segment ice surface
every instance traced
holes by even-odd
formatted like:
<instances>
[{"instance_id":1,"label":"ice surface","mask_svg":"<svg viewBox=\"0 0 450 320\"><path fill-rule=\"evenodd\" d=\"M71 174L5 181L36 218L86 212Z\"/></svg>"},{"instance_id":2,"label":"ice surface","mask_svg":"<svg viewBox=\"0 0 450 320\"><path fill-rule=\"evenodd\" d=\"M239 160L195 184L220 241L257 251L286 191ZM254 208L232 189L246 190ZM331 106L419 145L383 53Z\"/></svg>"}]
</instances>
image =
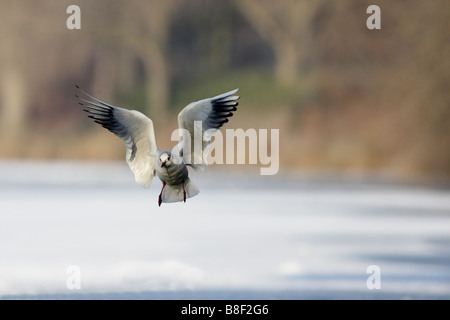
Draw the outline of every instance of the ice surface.
<instances>
[{"instance_id":1,"label":"ice surface","mask_svg":"<svg viewBox=\"0 0 450 320\"><path fill-rule=\"evenodd\" d=\"M314 298L450 298L450 190L377 183L345 183L297 179L289 175L259 176L257 170L237 173L208 169L203 173L191 172L191 177L200 190L200 194L184 203L156 205L161 185L157 178L148 190L135 183L131 172L124 163L0 161L0 297L7 298L28 295L32 297L85 295L91 297L117 293L123 298L149 297L256 298L260 297L289 299ZM369 289L367 268L373 264L380 269L380 289ZM74 264L80 271L80 289L67 288L68 268Z\"/></svg>"}]
</instances>

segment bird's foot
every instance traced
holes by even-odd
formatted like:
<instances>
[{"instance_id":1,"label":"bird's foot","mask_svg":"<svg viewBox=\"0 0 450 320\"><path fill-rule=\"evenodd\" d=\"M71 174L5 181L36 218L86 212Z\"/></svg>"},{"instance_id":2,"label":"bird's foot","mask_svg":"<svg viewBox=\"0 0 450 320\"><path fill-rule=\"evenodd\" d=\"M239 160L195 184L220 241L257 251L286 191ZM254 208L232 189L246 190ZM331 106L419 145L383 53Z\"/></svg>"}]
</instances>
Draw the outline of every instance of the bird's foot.
<instances>
[{"instance_id":1,"label":"bird's foot","mask_svg":"<svg viewBox=\"0 0 450 320\"><path fill-rule=\"evenodd\" d=\"M183 190L184 202L186 202L186 194L184 182L183 180L182 184Z\"/></svg>"},{"instance_id":2,"label":"bird's foot","mask_svg":"<svg viewBox=\"0 0 450 320\"><path fill-rule=\"evenodd\" d=\"M163 181L163 185L161 191L159 195L158 202L158 206L161 206L162 202L162 193L166 184L167 183Z\"/></svg>"}]
</instances>

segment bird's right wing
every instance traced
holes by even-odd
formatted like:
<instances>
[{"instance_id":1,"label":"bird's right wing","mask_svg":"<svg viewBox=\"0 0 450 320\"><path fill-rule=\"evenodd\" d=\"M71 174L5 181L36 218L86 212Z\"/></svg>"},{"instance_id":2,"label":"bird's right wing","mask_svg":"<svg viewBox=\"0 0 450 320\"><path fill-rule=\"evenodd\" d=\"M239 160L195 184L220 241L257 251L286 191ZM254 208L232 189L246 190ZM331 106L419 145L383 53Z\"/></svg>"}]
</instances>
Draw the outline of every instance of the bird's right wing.
<instances>
[{"instance_id":1,"label":"bird's right wing","mask_svg":"<svg viewBox=\"0 0 450 320\"><path fill-rule=\"evenodd\" d=\"M205 168L207 164L205 155L208 154L212 134L229 121L228 118L233 116L233 112L237 110L239 96L236 95L238 88L229 92L210 98L190 103L179 113L178 118L179 129L181 129L177 148L181 149L183 160L186 164L190 164L194 168ZM196 149L196 144L200 147ZM197 140L199 143L195 143Z\"/></svg>"},{"instance_id":2,"label":"bird's right wing","mask_svg":"<svg viewBox=\"0 0 450 320\"><path fill-rule=\"evenodd\" d=\"M136 182L145 187L149 187L152 182L154 176L157 151L157 148L152 120L140 112L133 110L129 110L110 105L97 99L83 91L77 86L80 92L89 97L92 101L78 97L81 105L85 107L84 111L90 114L88 117L93 119L94 121L115 134L125 142L126 146L126 160L130 168L134 173Z\"/></svg>"}]
</instances>

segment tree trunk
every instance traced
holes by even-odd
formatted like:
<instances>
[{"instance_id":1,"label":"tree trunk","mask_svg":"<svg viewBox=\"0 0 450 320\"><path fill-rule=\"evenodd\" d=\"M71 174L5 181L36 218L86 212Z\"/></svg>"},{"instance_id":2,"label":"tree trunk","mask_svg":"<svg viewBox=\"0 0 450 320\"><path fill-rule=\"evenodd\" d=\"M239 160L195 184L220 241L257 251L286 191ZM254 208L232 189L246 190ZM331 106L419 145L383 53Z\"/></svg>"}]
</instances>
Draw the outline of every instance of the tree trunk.
<instances>
[{"instance_id":1,"label":"tree trunk","mask_svg":"<svg viewBox=\"0 0 450 320\"><path fill-rule=\"evenodd\" d=\"M277 80L283 84L291 84L297 79L302 67L308 63L308 50L310 50L311 41L310 36L312 22L315 14L322 4L322 0L308 1L304 0L280 1L247 0L243 1L239 0L233 1L236 6L260 35L268 42L275 54L275 60L274 73Z\"/></svg>"},{"instance_id":2,"label":"tree trunk","mask_svg":"<svg viewBox=\"0 0 450 320\"><path fill-rule=\"evenodd\" d=\"M168 34L171 20L171 16L176 8L177 0L168 0L162 1L157 0L153 1L130 1L131 6L127 6L126 13L126 18L135 20L135 24L131 25L127 31L126 40L137 54L143 63L145 71L145 86L148 114L154 120L159 119L163 120L167 119L170 82L169 70L166 55Z\"/></svg>"},{"instance_id":3,"label":"tree trunk","mask_svg":"<svg viewBox=\"0 0 450 320\"><path fill-rule=\"evenodd\" d=\"M15 65L8 65L2 70L1 89L1 99L0 103L1 107L1 130L9 139L16 140L26 135L28 128L27 118L28 112L28 100L26 84L23 76L19 70Z\"/></svg>"},{"instance_id":4,"label":"tree trunk","mask_svg":"<svg viewBox=\"0 0 450 320\"><path fill-rule=\"evenodd\" d=\"M115 85L117 76L121 77L117 73L117 60L113 53L107 50L101 50L95 54L97 54L95 61L93 76L93 86L92 91L93 93L98 92L101 94L101 100L108 101L112 101L115 93Z\"/></svg>"},{"instance_id":5,"label":"tree trunk","mask_svg":"<svg viewBox=\"0 0 450 320\"><path fill-rule=\"evenodd\" d=\"M296 50L295 46L288 42L281 45L274 46L274 51L276 56L275 75L276 78L279 83L284 85L288 85L294 82L298 78L298 74L300 70L300 67L302 55Z\"/></svg>"},{"instance_id":6,"label":"tree trunk","mask_svg":"<svg viewBox=\"0 0 450 320\"><path fill-rule=\"evenodd\" d=\"M169 79L167 67L167 63L162 50L154 46L146 46L143 55L146 77L146 97L148 109L148 115L155 120L157 119L163 121L167 120L167 116L169 89Z\"/></svg>"}]
</instances>

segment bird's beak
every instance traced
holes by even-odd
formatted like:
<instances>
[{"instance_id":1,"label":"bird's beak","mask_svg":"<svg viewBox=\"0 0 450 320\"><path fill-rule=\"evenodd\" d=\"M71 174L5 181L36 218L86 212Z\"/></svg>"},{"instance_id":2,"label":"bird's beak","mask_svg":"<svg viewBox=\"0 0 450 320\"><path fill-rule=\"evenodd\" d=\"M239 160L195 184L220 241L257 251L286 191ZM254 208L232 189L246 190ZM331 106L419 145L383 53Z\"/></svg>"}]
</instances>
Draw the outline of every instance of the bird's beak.
<instances>
[{"instance_id":1,"label":"bird's beak","mask_svg":"<svg viewBox=\"0 0 450 320\"><path fill-rule=\"evenodd\" d=\"M162 162L161 167L161 168L165 166L166 162Z\"/></svg>"}]
</instances>

